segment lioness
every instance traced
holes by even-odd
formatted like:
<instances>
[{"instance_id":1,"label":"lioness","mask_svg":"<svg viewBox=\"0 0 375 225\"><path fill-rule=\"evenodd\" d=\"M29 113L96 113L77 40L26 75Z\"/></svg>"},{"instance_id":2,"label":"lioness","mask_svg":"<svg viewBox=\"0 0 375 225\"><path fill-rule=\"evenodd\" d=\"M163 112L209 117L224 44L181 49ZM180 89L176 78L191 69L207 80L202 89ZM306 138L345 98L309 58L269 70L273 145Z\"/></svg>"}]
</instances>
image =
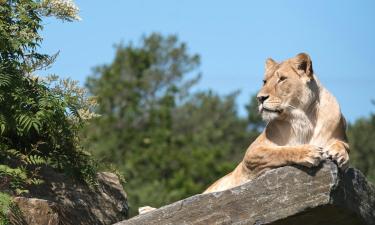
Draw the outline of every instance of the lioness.
<instances>
[{"instance_id":1,"label":"lioness","mask_svg":"<svg viewBox=\"0 0 375 225\"><path fill-rule=\"evenodd\" d=\"M266 59L264 84L257 96L259 104L259 111L267 124L265 129L257 139L249 146L241 163L230 173L212 184L204 193L222 191L242 184L254 178L265 171L274 168L293 164L297 164L309 167L317 166L323 158L330 158L336 162L340 168L347 168L349 160L349 147L345 133L346 123L337 101L321 84L313 72L312 62L308 54L301 53L294 57L279 63L271 59Z\"/></svg>"},{"instance_id":2,"label":"lioness","mask_svg":"<svg viewBox=\"0 0 375 225\"><path fill-rule=\"evenodd\" d=\"M309 167L316 166L325 158L330 158L336 162L341 169L348 166L349 158L348 154L349 150L345 131L346 127L345 119L341 113L339 105L334 97L322 86L313 72L312 62L308 54L302 53L279 64L271 59L266 59L264 84L257 96L259 104L259 111L267 124L265 129L260 135L248 148L243 159L235 169L235 170L217 181L202 193L222 191L242 184L253 179L264 172L270 169L287 165L297 164ZM155 209L149 206L138 209L141 214Z\"/></svg>"}]
</instances>

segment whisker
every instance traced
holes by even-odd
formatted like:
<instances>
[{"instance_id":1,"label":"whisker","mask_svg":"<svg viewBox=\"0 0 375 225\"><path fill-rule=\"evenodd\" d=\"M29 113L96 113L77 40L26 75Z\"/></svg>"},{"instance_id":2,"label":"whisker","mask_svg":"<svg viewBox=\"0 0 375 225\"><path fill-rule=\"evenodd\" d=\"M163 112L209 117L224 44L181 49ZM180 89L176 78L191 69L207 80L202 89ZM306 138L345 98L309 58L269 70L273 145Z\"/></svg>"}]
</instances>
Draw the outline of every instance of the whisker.
<instances>
[{"instance_id":1,"label":"whisker","mask_svg":"<svg viewBox=\"0 0 375 225\"><path fill-rule=\"evenodd\" d=\"M297 107L294 106L289 104L288 106L287 104L287 107L292 109L296 109Z\"/></svg>"}]
</instances>

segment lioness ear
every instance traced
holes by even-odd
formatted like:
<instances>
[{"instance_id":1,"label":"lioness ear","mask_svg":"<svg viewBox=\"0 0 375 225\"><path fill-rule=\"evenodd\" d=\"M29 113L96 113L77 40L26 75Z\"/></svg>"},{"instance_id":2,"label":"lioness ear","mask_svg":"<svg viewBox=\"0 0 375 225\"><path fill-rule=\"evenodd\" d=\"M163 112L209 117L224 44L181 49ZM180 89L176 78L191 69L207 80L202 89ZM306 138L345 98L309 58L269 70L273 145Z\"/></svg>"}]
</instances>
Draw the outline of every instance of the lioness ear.
<instances>
[{"instance_id":1,"label":"lioness ear","mask_svg":"<svg viewBox=\"0 0 375 225\"><path fill-rule=\"evenodd\" d=\"M304 75L303 74L311 78L313 77L313 73L312 62L309 55L305 53L300 53L293 58L293 63L294 61L295 68L300 75Z\"/></svg>"},{"instance_id":2,"label":"lioness ear","mask_svg":"<svg viewBox=\"0 0 375 225\"><path fill-rule=\"evenodd\" d=\"M277 64L273 59L269 58L266 60L265 67L266 72L268 70Z\"/></svg>"}]
</instances>

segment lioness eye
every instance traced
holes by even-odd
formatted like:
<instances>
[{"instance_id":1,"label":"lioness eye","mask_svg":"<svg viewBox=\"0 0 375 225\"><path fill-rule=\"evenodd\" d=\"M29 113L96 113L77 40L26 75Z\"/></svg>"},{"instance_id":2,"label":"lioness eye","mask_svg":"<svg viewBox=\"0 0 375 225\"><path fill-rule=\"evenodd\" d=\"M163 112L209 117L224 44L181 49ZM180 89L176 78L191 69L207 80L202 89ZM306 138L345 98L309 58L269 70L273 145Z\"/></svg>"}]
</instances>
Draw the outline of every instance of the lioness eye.
<instances>
[{"instance_id":1,"label":"lioness eye","mask_svg":"<svg viewBox=\"0 0 375 225\"><path fill-rule=\"evenodd\" d=\"M263 85L264 85L268 82L266 80L263 80Z\"/></svg>"},{"instance_id":2,"label":"lioness eye","mask_svg":"<svg viewBox=\"0 0 375 225\"><path fill-rule=\"evenodd\" d=\"M288 78L284 76L280 76L279 81L280 82L281 82L287 79Z\"/></svg>"}]
</instances>

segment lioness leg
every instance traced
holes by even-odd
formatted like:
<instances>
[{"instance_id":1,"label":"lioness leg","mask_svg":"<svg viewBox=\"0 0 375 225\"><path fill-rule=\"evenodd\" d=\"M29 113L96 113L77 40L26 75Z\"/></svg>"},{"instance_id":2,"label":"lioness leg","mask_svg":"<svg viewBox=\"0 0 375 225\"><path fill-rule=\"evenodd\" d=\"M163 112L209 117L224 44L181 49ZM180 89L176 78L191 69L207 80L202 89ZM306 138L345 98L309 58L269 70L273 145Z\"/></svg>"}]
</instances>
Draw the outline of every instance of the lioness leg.
<instances>
[{"instance_id":1,"label":"lioness leg","mask_svg":"<svg viewBox=\"0 0 375 225\"><path fill-rule=\"evenodd\" d=\"M258 173L265 169L278 167L286 165L297 164L302 165L308 167L317 166L323 158L323 149L317 146L306 144L307 145L293 146L259 146L249 150L246 154L243 161L247 168L252 172Z\"/></svg>"},{"instance_id":2,"label":"lioness leg","mask_svg":"<svg viewBox=\"0 0 375 225\"><path fill-rule=\"evenodd\" d=\"M225 176L217 181L207 189L204 193L207 193L221 191L238 186L270 169L287 165L297 164L309 167L317 166L323 158L323 152L322 148L312 145L302 145L300 146L260 146L250 149L247 152L243 160L236 168L233 172Z\"/></svg>"},{"instance_id":3,"label":"lioness leg","mask_svg":"<svg viewBox=\"0 0 375 225\"><path fill-rule=\"evenodd\" d=\"M244 166L242 162L235 168L235 170L234 171L221 178L208 187L203 193L207 193L221 191L240 185L245 182L249 179L246 175L246 168L244 168Z\"/></svg>"}]
</instances>

